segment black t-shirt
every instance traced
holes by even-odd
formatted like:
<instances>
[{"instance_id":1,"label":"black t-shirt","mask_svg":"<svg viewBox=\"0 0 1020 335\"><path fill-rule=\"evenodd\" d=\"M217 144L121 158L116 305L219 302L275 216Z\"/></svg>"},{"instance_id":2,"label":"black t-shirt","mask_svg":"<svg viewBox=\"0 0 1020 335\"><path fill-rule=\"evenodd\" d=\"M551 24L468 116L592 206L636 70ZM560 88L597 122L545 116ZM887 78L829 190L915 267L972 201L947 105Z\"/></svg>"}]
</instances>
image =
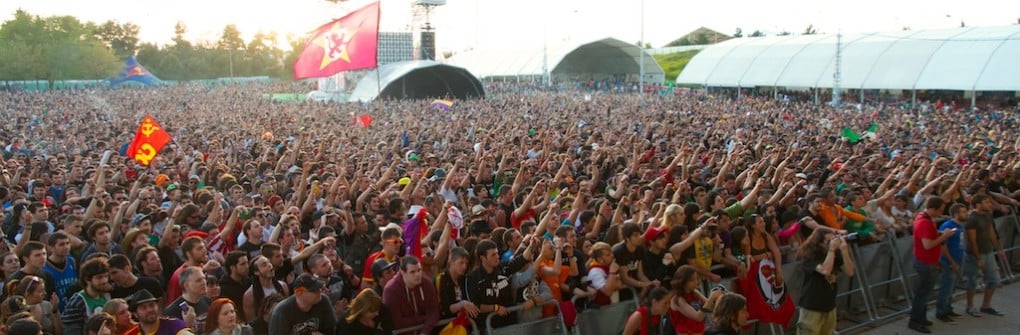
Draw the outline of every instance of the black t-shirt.
<instances>
[{"instance_id":1,"label":"black t-shirt","mask_svg":"<svg viewBox=\"0 0 1020 335\"><path fill-rule=\"evenodd\" d=\"M253 259L257 256L261 255L261 244L253 244L248 241L244 241L246 242L236 249L243 252L247 255L249 260Z\"/></svg>"},{"instance_id":2,"label":"black t-shirt","mask_svg":"<svg viewBox=\"0 0 1020 335\"><path fill-rule=\"evenodd\" d=\"M164 295L164 289L159 281L153 278L140 276L133 286L129 287L123 287L115 286L111 294L111 298L126 298L130 296L135 292L144 289L148 290L152 295L158 299Z\"/></svg>"},{"instance_id":3,"label":"black t-shirt","mask_svg":"<svg viewBox=\"0 0 1020 335\"><path fill-rule=\"evenodd\" d=\"M220 280L220 296L229 299L234 302L234 306L243 306L243 295L247 288L251 286L251 282L250 278L246 277L242 279L242 282L238 282L228 275L224 275ZM251 320L243 314L243 308L235 310L238 314L244 317L244 320Z\"/></svg>"},{"instance_id":4,"label":"black t-shirt","mask_svg":"<svg viewBox=\"0 0 1020 335\"><path fill-rule=\"evenodd\" d=\"M628 273L631 278L637 278L639 265L644 257L645 250L639 246L633 252L627 249L626 242L618 242L612 249L615 260L621 269Z\"/></svg>"},{"instance_id":5,"label":"black t-shirt","mask_svg":"<svg viewBox=\"0 0 1020 335\"><path fill-rule=\"evenodd\" d=\"M159 247L157 251L163 270L163 278L173 278L173 274L183 263L183 261L173 248L165 247Z\"/></svg>"},{"instance_id":6,"label":"black t-shirt","mask_svg":"<svg viewBox=\"0 0 1020 335\"><path fill-rule=\"evenodd\" d=\"M805 260L801 262L801 268L804 273L803 279L802 294L798 302L798 306L814 311L821 312L827 312L835 309L835 300L838 288L835 282L831 283L827 280L826 276L816 271L816 267L824 261L824 257L816 260ZM833 267L833 273L839 273L842 263L841 256L837 254Z\"/></svg>"},{"instance_id":7,"label":"black t-shirt","mask_svg":"<svg viewBox=\"0 0 1020 335\"><path fill-rule=\"evenodd\" d=\"M301 311L296 301L296 296L292 295L278 304L272 311L269 323L269 334L311 335L314 331L324 334L334 334L337 321L333 308L328 299L324 297L307 312Z\"/></svg>"},{"instance_id":8,"label":"black t-shirt","mask_svg":"<svg viewBox=\"0 0 1020 335\"><path fill-rule=\"evenodd\" d=\"M965 225L967 232L974 230L976 233L976 243L979 253L984 254L990 253L994 251L991 239L995 237L991 235L988 228L994 226L994 216L990 213L983 213L972 211L969 215ZM970 249L967 250L969 253Z\"/></svg>"},{"instance_id":9,"label":"black t-shirt","mask_svg":"<svg viewBox=\"0 0 1020 335\"><path fill-rule=\"evenodd\" d=\"M209 308L212 302L211 298L207 296L200 297L196 303L187 302L182 295L172 302L164 309L163 314L165 316L169 316L183 320L184 320L183 313L180 306L181 304L185 303L192 309L193 309L196 316L196 325L194 325L194 329L203 329Z\"/></svg>"},{"instance_id":10,"label":"black t-shirt","mask_svg":"<svg viewBox=\"0 0 1020 335\"><path fill-rule=\"evenodd\" d=\"M667 266L663 264L663 258L665 251L661 253L657 254L650 251L643 252L642 265L645 276L650 280L658 280L662 283L667 283L672 274L668 272Z\"/></svg>"},{"instance_id":11,"label":"black t-shirt","mask_svg":"<svg viewBox=\"0 0 1020 335\"><path fill-rule=\"evenodd\" d=\"M283 265L275 269L275 279L287 282L287 276L293 272L294 272L295 268L289 257L285 257Z\"/></svg>"}]
</instances>

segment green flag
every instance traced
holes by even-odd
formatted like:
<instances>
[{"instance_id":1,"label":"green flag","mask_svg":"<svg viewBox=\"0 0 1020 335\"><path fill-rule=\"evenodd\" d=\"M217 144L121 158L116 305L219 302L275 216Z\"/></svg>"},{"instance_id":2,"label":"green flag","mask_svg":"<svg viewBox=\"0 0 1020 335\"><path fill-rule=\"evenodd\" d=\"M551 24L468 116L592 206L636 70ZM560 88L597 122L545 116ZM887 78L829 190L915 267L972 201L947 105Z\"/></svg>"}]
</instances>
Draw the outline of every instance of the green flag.
<instances>
[{"instance_id":1,"label":"green flag","mask_svg":"<svg viewBox=\"0 0 1020 335\"><path fill-rule=\"evenodd\" d=\"M855 132L848 127L844 127L843 129L842 127L842 136L847 139L850 144L855 144L860 141L861 137L861 135Z\"/></svg>"}]
</instances>

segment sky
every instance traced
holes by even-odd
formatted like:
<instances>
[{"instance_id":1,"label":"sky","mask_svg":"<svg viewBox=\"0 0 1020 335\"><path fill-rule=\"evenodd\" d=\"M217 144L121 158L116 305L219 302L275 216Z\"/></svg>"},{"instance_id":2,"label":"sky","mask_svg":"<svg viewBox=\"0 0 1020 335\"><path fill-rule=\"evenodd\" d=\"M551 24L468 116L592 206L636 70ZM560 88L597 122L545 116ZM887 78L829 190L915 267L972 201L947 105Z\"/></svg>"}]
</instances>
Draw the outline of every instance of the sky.
<instances>
[{"instance_id":1,"label":"sky","mask_svg":"<svg viewBox=\"0 0 1020 335\"><path fill-rule=\"evenodd\" d=\"M811 24L821 34L897 31L909 26L912 30L959 27L962 20L969 26L996 26L1016 24L1020 16L1020 1L984 0L957 1L877 0L838 1L828 0L776 0L772 1L726 0L707 1L643 0L612 1L602 0L448 0L445 5L433 8L428 20L436 28L437 50L455 52L472 49L539 48L543 45L579 44L611 36L632 43L642 40L659 47L702 26L730 35L739 27L746 35L757 29L772 35L784 31L800 34ZM212 41L218 39L225 25L236 24L246 41L257 32L277 31L283 45L288 34L302 35L329 21L367 4L371 0L351 0L338 4L320 0L267 1L263 0L1 0L0 5L0 20L8 21L19 8L40 16L72 15L84 21L102 22L109 20L134 23L140 26L140 39L145 42L169 45L175 23L182 22L188 27L187 40ZM382 0L380 25L382 31L407 31L426 22L424 17L414 18L412 0Z\"/></svg>"}]
</instances>

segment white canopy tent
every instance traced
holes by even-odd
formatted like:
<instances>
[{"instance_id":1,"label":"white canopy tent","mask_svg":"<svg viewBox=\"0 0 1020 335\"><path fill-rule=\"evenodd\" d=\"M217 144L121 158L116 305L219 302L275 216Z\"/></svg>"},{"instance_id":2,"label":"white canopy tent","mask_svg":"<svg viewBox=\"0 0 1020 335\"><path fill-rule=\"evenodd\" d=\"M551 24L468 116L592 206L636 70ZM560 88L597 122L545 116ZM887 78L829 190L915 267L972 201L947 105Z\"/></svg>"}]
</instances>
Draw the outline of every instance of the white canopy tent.
<instances>
[{"instance_id":1,"label":"white canopy tent","mask_svg":"<svg viewBox=\"0 0 1020 335\"><path fill-rule=\"evenodd\" d=\"M636 78L640 74L641 50L638 46L612 38L605 39L579 44L551 44L543 50L541 46L534 48L521 48L501 50L473 50L457 54L446 60L448 64L462 67L481 78L528 76L544 76L546 68L550 75L556 78L593 78L598 79L617 76L632 76ZM645 49L644 62L645 81L649 83L661 83L665 80L664 72L652 56Z\"/></svg>"},{"instance_id":2,"label":"white canopy tent","mask_svg":"<svg viewBox=\"0 0 1020 335\"><path fill-rule=\"evenodd\" d=\"M1020 25L996 27L973 27L937 30L904 31L864 34L848 34L842 36L841 87L848 89L950 90L973 91L1020 91ZM706 48L693 58L675 81L682 84L698 84L710 87L772 87L833 88L837 43L837 35L803 35L756 38L737 38Z\"/></svg>"}]
</instances>

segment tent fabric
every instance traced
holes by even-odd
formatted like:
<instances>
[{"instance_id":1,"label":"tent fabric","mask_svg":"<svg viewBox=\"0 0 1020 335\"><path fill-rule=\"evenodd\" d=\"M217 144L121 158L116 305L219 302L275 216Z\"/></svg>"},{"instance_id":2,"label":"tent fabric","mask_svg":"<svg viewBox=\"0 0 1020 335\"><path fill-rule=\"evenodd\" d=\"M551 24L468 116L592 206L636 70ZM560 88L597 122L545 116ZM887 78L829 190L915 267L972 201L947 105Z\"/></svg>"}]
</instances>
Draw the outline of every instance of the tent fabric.
<instances>
[{"instance_id":1,"label":"tent fabric","mask_svg":"<svg viewBox=\"0 0 1020 335\"><path fill-rule=\"evenodd\" d=\"M145 67L140 64L134 56L130 56L125 62L123 68L113 77L109 78L110 86L118 86L123 84L134 83L149 86L161 83L160 79L151 74Z\"/></svg>"},{"instance_id":2,"label":"tent fabric","mask_svg":"<svg viewBox=\"0 0 1020 335\"><path fill-rule=\"evenodd\" d=\"M935 89L977 91L1020 91L1020 63L1016 62L1016 55L1020 55L1020 25L996 27L978 27L843 35L840 46L842 50L841 87L851 89ZM837 35L803 35L754 38L738 38L708 47L695 56L677 78L676 83L697 84L713 87L808 87L831 88L833 84L837 45Z\"/></svg>"},{"instance_id":3,"label":"tent fabric","mask_svg":"<svg viewBox=\"0 0 1020 335\"><path fill-rule=\"evenodd\" d=\"M357 84L350 97L350 101L371 101L378 98L389 99L423 99L449 96L456 99L484 98L485 94L480 80L465 69L432 61L407 61L387 64L369 71Z\"/></svg>"},{"instance_id":4,"label":"tent fabric","mask_svg":"<svg viewBox=\"0 0 1020 335\"><path fill-rule=\"evenodd\" d=\"M446 61L450 64L463 67L480 77L541 76L546 72L542 69L548 69L552 77L601 78L630 74L637 76L640 72L641 56L639 52L644 51L644 64L646 80L650 82L662 82L664 78L664 71L650 54L634 45L614 38L606 38L590 42L577 44L551 44L546 47L505 49L507 50L487 49L472 50L456 54Z\"/></svg>"}]
</instances>

